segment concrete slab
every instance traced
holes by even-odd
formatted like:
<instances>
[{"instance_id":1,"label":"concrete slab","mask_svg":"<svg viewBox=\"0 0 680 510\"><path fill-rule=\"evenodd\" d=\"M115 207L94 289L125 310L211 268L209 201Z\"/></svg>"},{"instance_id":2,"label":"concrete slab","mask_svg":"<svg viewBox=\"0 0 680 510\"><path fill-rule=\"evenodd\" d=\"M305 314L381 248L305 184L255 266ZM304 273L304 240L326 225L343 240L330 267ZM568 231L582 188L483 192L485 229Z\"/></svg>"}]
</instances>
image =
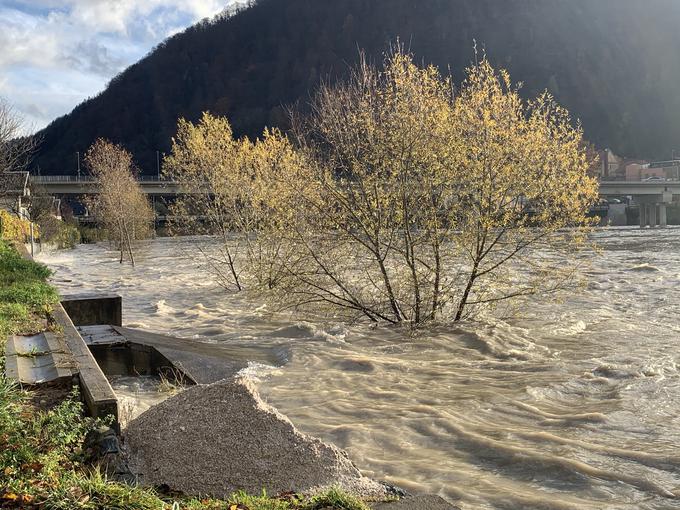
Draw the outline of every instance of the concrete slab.
<instances>
[{"instance_id":1,"label":"concrete slab","mask_svg":"<svg viewBox=\"0 0 680 510\"><path fill-rule=\"evenodd\" d=\"M133 344L145 345L153 347L174 365L182 370L194 381L199 384L209 384L226 379L230 379L251 362L280 366L284 364L287 358L288 354L285 350L268 347L244 347L225 344L211 344L192 340L176 338L123 327L113 328Z\"/></svg>"},{"instance_id":2,"label":"concrete slab","mask_svg":"<svg viewBox=\"0 0 680 510\"><path fill-rule=\"evenodd\" d=\"M92 326L81 326L77 328L83 339L88 346L105 345L122 345L127 343L128 341L125 337L116 331L113 326L107 325L94 325Z\"/></svg>"},{"instance_id":3,"label":"concrete slab","mask_svg":"<svg viewBox=\"0 0 680 510\"><path fill-rule=\"evenodd\" d=\"M373 510L460 510L459 508L449 503L440 497L435 495L423 495L421 496L415 496L404 498L398 501L387 503L383 503L372 506Z\"/></svg>"}]
</instances>

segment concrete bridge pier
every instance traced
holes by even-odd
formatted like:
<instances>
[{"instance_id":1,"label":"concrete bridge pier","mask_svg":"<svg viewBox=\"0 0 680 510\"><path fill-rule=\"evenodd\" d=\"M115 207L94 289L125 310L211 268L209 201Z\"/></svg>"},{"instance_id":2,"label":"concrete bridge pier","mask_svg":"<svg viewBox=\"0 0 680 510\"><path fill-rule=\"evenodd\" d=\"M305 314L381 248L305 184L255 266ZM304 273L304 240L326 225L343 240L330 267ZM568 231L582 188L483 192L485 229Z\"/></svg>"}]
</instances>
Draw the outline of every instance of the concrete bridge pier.
<instances>
[{"instance_id":1,"label":"concrete bridge pier","mask_svg":"<svg viewBox=\"0 0 680 510\"><path fill-rule=\"evenodd\" d=\"M648 226L652 228L660 227L663 228L667 227L667 205L664 203L640 203L639 207L640 213L640 228L645 228Z\"/></svg>"},{"instance_id":2,"label":"concrete bridge pier","mask_svg":"<svg viewBox=\"0 0 680 510\"><path fill-rule=\"evenodd\" d=\"M648 204L649 216L649 226L653 228L657 227L657 204L653 203L652 204Z\"/></svg>"},{"instance_id":3,"label":"concrete bridge pier","mask_svg":"<svg viewBox=\"0 0 680 510\"><path fill-rule=\"evenodd\" d=\"M639 218L640 228L644 228L648 226L649 225L648 214L648 208L647 204L641 203L639 206Z\"/></svg>"},{"instance_id":4,"label":"concrete bridge pier","mask_svg":"<svg viewBox=\"0 0 680 510\"><path fill-rule=\"evenodd\" d=\"M661 203L663 204L659 204L659 226L663 228L666 228L668 224L667 221L667 207L665 203Z\"/></svg>"}]
</instances>

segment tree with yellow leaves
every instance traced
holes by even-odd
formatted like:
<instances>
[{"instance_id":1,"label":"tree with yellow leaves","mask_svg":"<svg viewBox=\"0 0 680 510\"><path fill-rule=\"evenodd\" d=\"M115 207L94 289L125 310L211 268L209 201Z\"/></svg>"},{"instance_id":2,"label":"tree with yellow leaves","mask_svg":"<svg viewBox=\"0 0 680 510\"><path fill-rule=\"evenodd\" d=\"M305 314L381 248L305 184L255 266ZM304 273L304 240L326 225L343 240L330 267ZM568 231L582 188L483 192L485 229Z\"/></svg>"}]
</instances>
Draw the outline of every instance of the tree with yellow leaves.
<instances>
[{"instance_id":1,"label":"tree with yellow leaves","mask_svg":"<svg viewBox=\"0 0 680 510\"><path fill-rule=\"evenodd\" d=\"M257 288L272 288L284 274L283 262L288 256L280 230L285 213L282 202L293 187L277 185L279 175L294 178L299 156L287 139L278 130L266 130L262 138L253 143L246 138L235 139L228 120L205 113L197 124L181 119L178 126L178 133L173 139L172 152L164 161L164 173L180 185L185 193L172 206L173 228L178 233L205 234L220 237L220 248L217 253L204 249L201 243L194 245L203 253L219 283L225 288L239 291L250 286Z\"/></svg>"},{"instance_id":2,"label":"tree with yellow leaves","mask_svg":"<svg viewBox=\"0 0 680 510\"><path fill-rule=\"evenodd\" d=\"M134 167L131 154L120 146L99 138L88 150L85 160L92 174L98 181L99 193L91 200L90 204L97 219L106 229L110 238L115 244L120 253L120 263L127 255L133 267L135 265L134 248L136 241L149 238L153 231L154 214L148 200L135 178Z\"/></svg>"},{"instance_id":3,"label":"tree with yellow leaves","mask_svg":"<svg viewBox=\"0 0 680 510\"><path fill-rule=\"evenodd\" d=\"M397 53L390 57L382 72L364 62L345 84L322 87L313 101L311 114L296 125L297 139L311 166L311 175L301 192L302 220L289 228L303 261L294 271L293 288L286 289L286 296L298 296L300 303L348 311L352 318L362 316L374 321L419 323L436 317L443 307L452 282L442 277L448 253L441 247L453 237L457 204L452 198L446 166L453 99L451 82L441 79L435 67L417 68L405 54Z\"/></svg>"},{"instance_id":4,"label":"tree with yellow leaves","mask_svg":"<svg viewBox=\"0 0 680 510\"><path fill-rule=\"evenodd\" d=\"M589 206L597 199L596 182L587 176L588 161L582 147L582 132L547 93L530 102L523 101L505 71L496 72L486 58L470 68L458 94L454 96L452 84L433 67L416 67L410 56L398 50L387 57L381 71L363 62L346 83L322 87L313 102L311 115L298 124L298 141L314 169L300 201L307 221L289 227L306 264L299 264L285 297L298 296L303 304L326 305L377 320L420 324L444 316L459 321L482 309L515 297L558 289L569 273L568 255L583 244Z\"/></svg>"},{"instance_id":5,"label":"tree with yellow leaves","mask_svg":"<svg viewBox=\"0 0 680 510\"><path fill-rule=\"evenodd\" d=\"M351 320L362 318L378 322L421 324L440 318L463 319L511 298L558 289L572 266L568 262L586 238L589 206L597 199L596 182L587 176L588 165L580 127L573 127L569 115L546 94L526 103L503 70L497 73L485 58L470 68L459 92L434 66L418 67L409 55L399 50L388 55L380 70L363 60L345 83L322 86L314 98L308 115L294 119L294 146L278 131L266 131L261 141L235 140L228 122L205 114L198 126L181 120L171 156L166 161L173 177L202 200L186 199L184 218L201 218L212 232L220 232L228 249L245 247L246 257L239 265L228 251L227 264L237 289L246 274L278 304L315 313L323 312ZM239 243L232 242L235 231L240 237Z\"/></svg>"}]
</instances>

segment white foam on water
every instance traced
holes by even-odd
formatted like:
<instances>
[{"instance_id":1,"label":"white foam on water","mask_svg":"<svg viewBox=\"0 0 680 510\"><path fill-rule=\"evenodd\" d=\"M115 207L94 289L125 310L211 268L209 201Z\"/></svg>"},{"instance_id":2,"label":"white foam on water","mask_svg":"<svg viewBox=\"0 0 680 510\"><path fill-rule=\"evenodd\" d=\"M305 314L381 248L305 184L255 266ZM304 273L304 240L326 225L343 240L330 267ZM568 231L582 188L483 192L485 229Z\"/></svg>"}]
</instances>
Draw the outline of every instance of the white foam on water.
<instances>
[{"instance_id":1,"label":"white foam on water","mask_svg":"<svg viewBox=\"0 0 680 510\"><path fill-rule=\"evenodd\" d=\"M553 334L559 336L564 336L566 337L578 335L586 331L587 329L587 324L584 320L579 320L569 325L557 327L552 330Z\"/></svg>"},{"instance_id":2,"label":"white foam on water","mask_svg":"<svg viewBox=\"0 0 680 510\"><path fill-rule=\"evenodd\" d=\"M165 299L160 299L162 300L157 301L154 306L155 306L156 313L160 315L169 315L175 312L174 308L168 305Z\"/></svg>"},{"instance_id":3,"label":"white foam on water","mask_svg":"<svg viewBox=\"0 0 680 510\"><path fill-rule=\"evenodd\" d=\"M256 362L249 362L247 367L241 369L238 373L238 375L246 377L256 382L261 382L281 370L280 368L265 364Z\"/></svg>"}]
</instances>

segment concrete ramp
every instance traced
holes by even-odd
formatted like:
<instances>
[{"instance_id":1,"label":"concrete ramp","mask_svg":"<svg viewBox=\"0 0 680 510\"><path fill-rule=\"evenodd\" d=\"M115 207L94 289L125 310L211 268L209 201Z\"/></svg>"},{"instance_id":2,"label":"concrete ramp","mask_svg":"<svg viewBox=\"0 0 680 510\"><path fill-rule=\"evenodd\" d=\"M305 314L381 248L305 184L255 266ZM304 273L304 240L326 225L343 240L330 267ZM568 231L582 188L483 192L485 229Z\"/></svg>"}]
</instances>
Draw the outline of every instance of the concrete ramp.
<instances>
[{"instance_id":1,"label":"concrete ramp","mask_svg":"<svg viewBox=\"0 0 680 510\"><path fill-rule=\"evenodd\" d=\"M8 377L22 384L33 385L56 381L66 381L72 378L75 372L75 361L66 347L62 338L53 333L46 332L31 336L10 336L6 346L6 373Z\"/></svg>"},{"instance_id":2,"label":"concrete ramp","mask_svg":"<svg viewBox=\"0 0 680 510\"><path fill-rule=\"evenodd\" d=\"M149 367L169 366L181 371L192 381L198 384L210 384L234 377L251 362L277 366L283 365L287 359L288 353L283 349L253 346L253 347L206 343L191 339L185 339L112 325L98 325L96 326L82 326L77 329L106 374L112 374L112 368L117 363L123 362L134 366L134 371L141 374L149 372ZM160 361L154 361L154 357L159 357ZM123 349L127 350L128 356L124 354Z\"/></svg>"}]
</instances>

